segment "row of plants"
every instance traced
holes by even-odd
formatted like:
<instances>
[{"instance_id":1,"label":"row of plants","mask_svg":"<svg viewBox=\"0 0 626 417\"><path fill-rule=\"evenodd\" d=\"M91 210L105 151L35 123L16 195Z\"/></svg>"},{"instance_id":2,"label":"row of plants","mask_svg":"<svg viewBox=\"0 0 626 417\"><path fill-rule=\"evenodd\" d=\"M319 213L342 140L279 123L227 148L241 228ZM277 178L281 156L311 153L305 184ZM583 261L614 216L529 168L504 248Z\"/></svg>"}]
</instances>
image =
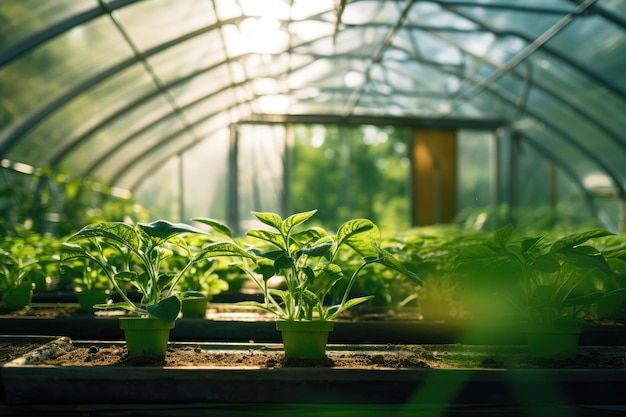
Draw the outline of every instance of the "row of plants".
<instances>
[{"instance_id":1,"label":"row of plants","mask_svg":"<svg viewBox=\"0 0 626 417\"><path fill-rule=\"evenodd\" d=\"M579 334L585 321L599 316L611 301L620 309L623 305L626 271L626 246L623 238L602 229L591 229L565 237L546 235L524 237L508 225L491 235L464 232L450 227L424 229L382 239L377 226L367 219L354 219L343 224L334 234L316 226L304 227L316 210L295 214L284 219L273 213L253 213L262 227L248 231L245 237L235 237L228 225L213 219L193 219L206 228L161 220L150 223L103 222L87 226L62 242L58 240L34 242L30 250L10 239L3 240L2 254L5 258L0 289L4 306L13 282L35 282L43 289L55 268L73 279L77 293L89 293L97 289L109 296L111 291L117 293L118 302L87 302L101 309L126 310L129 314L121 318L122 327L129 327L134 316L163 326L159 340L167 345L167 335L176 320L187 305L225 288L220 276L244 276L259 289L263 302L241 302L275 316L279 330L303 322L318 328L312 335L321 336L318 349L303 354L312 357L321 355L334 321L351 311L357 315L364 306L370 308L379 304L396 314L410 306L418 306L426 319L430 304L435 308L434 319L466 318L488 325L508 325L512 322L532 323L529 328L538 329L537 323L549 323L553 327L564 328L564 322L573 322L574 335ZM288 336L282 336L300 343L315 336ZM539 349L538 354L552 349L555 343L551 342ZM277 278L282 284L277 287L270 285ZM135 349L128 347L138 355L146 348ZM130 297L133 290L140 294L139 298ZM54 259L50 253L60 253L60 258ZM206 303L199 313L204 316ZM571 351L557 355L571 356Z\"/></svg>"}]
</instances>

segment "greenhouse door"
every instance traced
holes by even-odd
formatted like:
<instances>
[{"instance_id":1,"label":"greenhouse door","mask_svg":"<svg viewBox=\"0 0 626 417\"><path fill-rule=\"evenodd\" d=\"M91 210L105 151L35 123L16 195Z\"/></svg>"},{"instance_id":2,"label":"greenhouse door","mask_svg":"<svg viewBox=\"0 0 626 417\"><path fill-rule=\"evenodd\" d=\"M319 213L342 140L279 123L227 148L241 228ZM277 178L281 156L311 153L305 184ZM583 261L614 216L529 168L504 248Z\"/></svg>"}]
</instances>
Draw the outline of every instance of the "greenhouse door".
<instances>
[{"instance_id":1,"label":"greenhouse door","mask_svg":"<svg viewBox=\"0 0 626 417\"><path fill-rule=\"evenodd\" d=\"M430 129L431 130L415 130L412 137L411 153L412 161L412 225L417 226L450 222L457 213L457 146L455 130Z\"/></svg>"}]
</instances>

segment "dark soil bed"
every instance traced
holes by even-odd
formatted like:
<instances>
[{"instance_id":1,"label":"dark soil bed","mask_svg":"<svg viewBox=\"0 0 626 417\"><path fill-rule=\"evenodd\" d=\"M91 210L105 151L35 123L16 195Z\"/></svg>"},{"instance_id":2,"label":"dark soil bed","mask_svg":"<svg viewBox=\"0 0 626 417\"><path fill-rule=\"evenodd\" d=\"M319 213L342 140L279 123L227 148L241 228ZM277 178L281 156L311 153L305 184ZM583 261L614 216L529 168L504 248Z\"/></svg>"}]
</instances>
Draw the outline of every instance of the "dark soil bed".
<instances>
[{"instance_id":1,"label":"dark soil bed","mask_svg":"<svg viewBox=\"0 0 626 417\"><path fill-rule=\"evenodd\" d=\"M122 344L87 345L69 344L60 350L60 355L46 359L40 364L68 366L168 366L250 367L271 368L300 366L319 367L364 368L492 368L498 369L511 368L624 369L626 362L626 358L623 350L604 348L583 348L575 359L560 361L535 359L525 354L523 347L497 347L450 345L379 346L373 347L364 346L362 351L352 347L331 347L323 361L297 361L285 359L279 345L267 347L256 347L252 344L248 350L225 350L208 348L203 344L171 344L164 359L152 358L138 360L127 356L126 347Z\"/></svg>"}]
</instances>

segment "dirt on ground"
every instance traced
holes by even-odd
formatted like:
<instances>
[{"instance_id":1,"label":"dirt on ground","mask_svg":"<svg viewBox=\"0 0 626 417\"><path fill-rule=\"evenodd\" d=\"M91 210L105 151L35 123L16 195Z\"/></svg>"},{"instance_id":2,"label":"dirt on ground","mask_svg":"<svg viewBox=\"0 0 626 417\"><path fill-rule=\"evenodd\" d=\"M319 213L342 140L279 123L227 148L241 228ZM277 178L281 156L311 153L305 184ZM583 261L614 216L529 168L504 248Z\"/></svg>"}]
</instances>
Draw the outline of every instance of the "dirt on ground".
<instances>
[{"instance_id":1,"label":"dirt on ground","mask_svg":"<svg viewBox=\"0 0 626 417\"><path fill-rule=\"evenodd\" d=\"M458 345L423 346L390 346L385 350L361 352L357 351L329 351L323 360L296 360L286 359L283 352L277 348L257 348L246 351L211 351L201 345L171 344L164 358L137 358L128 357L125 345L103 345L77 346L70 344L61 349L56 356L45 359L40 364L66 366L168 366L249 367L268 368L295 367L392 368L566 368L625 369L626 358L623 352L612 352L588 350L581 351L575 359L558 361L532 358L520 351L510 352L504 349L478 352L466 346Z\"/></svg>"}]
</instances>

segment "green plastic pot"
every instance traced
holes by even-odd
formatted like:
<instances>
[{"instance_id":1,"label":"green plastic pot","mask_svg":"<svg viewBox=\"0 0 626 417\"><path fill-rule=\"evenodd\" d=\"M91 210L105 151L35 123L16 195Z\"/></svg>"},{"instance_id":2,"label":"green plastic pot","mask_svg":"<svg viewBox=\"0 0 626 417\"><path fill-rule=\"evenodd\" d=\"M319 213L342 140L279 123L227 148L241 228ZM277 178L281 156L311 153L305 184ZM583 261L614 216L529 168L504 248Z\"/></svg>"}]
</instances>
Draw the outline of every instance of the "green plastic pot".
<instances>
[{"instance_id":1,"label":"green plastic pot","mask_svg":"<svg viewBox=\"0 0 626 417\"><path fill-rule=\"evenodd\" d=\"M15 287L7 289L3 291L4 305L7 310L13 311L22 309L30 305L32 301L32 295L34 287L34 284L30 283L24 283Z\"/></svg>"},{"instance_id":2,"label":"green plastic pot","mask_svg":"<svg viewBox=\"0 0 626 417\"><path fill-rule=\"evenodd\" d=\"M209 301L209 297L196 297L182 300L181 307L182 316L185 318L202 318L206 317L206 313Z\"/></svg>"},{"instance_id":3,"label":"green plastic pot","mask_svg":"<svg viewBox=\"0 0 626 417\"><path fill-rule=\"evenodd\" d=\"M109 297L109 291L104 289L100 290L75 292L76 297L79 304L79 310L85 312L93 312L94 310L93 306L97 304L102 304L106 303Z\"/></svg>"},{"instance_id":4,"label":"green plastic pot","mask_svg":"<svg viewBox=\"0 0 626 417\"><path fill-rule=\"evenodd\" d=\"M285 356L291 359L312 359L317 360L325 358L326 353L326 347L329 333L334 329L334 322L322 321L276 321L276 328L281 332Z\"/></svg>"},{"instance_id":5,"label":"green plastic pot","mask_svg":"<svg viewBox=\"0 0 626 417\"><path fill-rule=\"evenodd\" d=\"M526 323L525 329L528 345L528 350L531 356L538 358L548 359L563 360L572 359L576 357L579 341L579 337L583 330L584 323L578 320L554 320L556 321Z\"/></svg>"},{"instance_id":6,"label":"green plastic pot","mask_svg":"<svg viewBox=\"0 0 626 417\"><path fill-rule=\"evenodd\" d=\"M120 327L124 332L129 357L165 357L166 353L171 329L174 328L174 322L166 322L155 318L145 317L123 317L119 319L120 321Z\"/></svg>"}]
</instances>

